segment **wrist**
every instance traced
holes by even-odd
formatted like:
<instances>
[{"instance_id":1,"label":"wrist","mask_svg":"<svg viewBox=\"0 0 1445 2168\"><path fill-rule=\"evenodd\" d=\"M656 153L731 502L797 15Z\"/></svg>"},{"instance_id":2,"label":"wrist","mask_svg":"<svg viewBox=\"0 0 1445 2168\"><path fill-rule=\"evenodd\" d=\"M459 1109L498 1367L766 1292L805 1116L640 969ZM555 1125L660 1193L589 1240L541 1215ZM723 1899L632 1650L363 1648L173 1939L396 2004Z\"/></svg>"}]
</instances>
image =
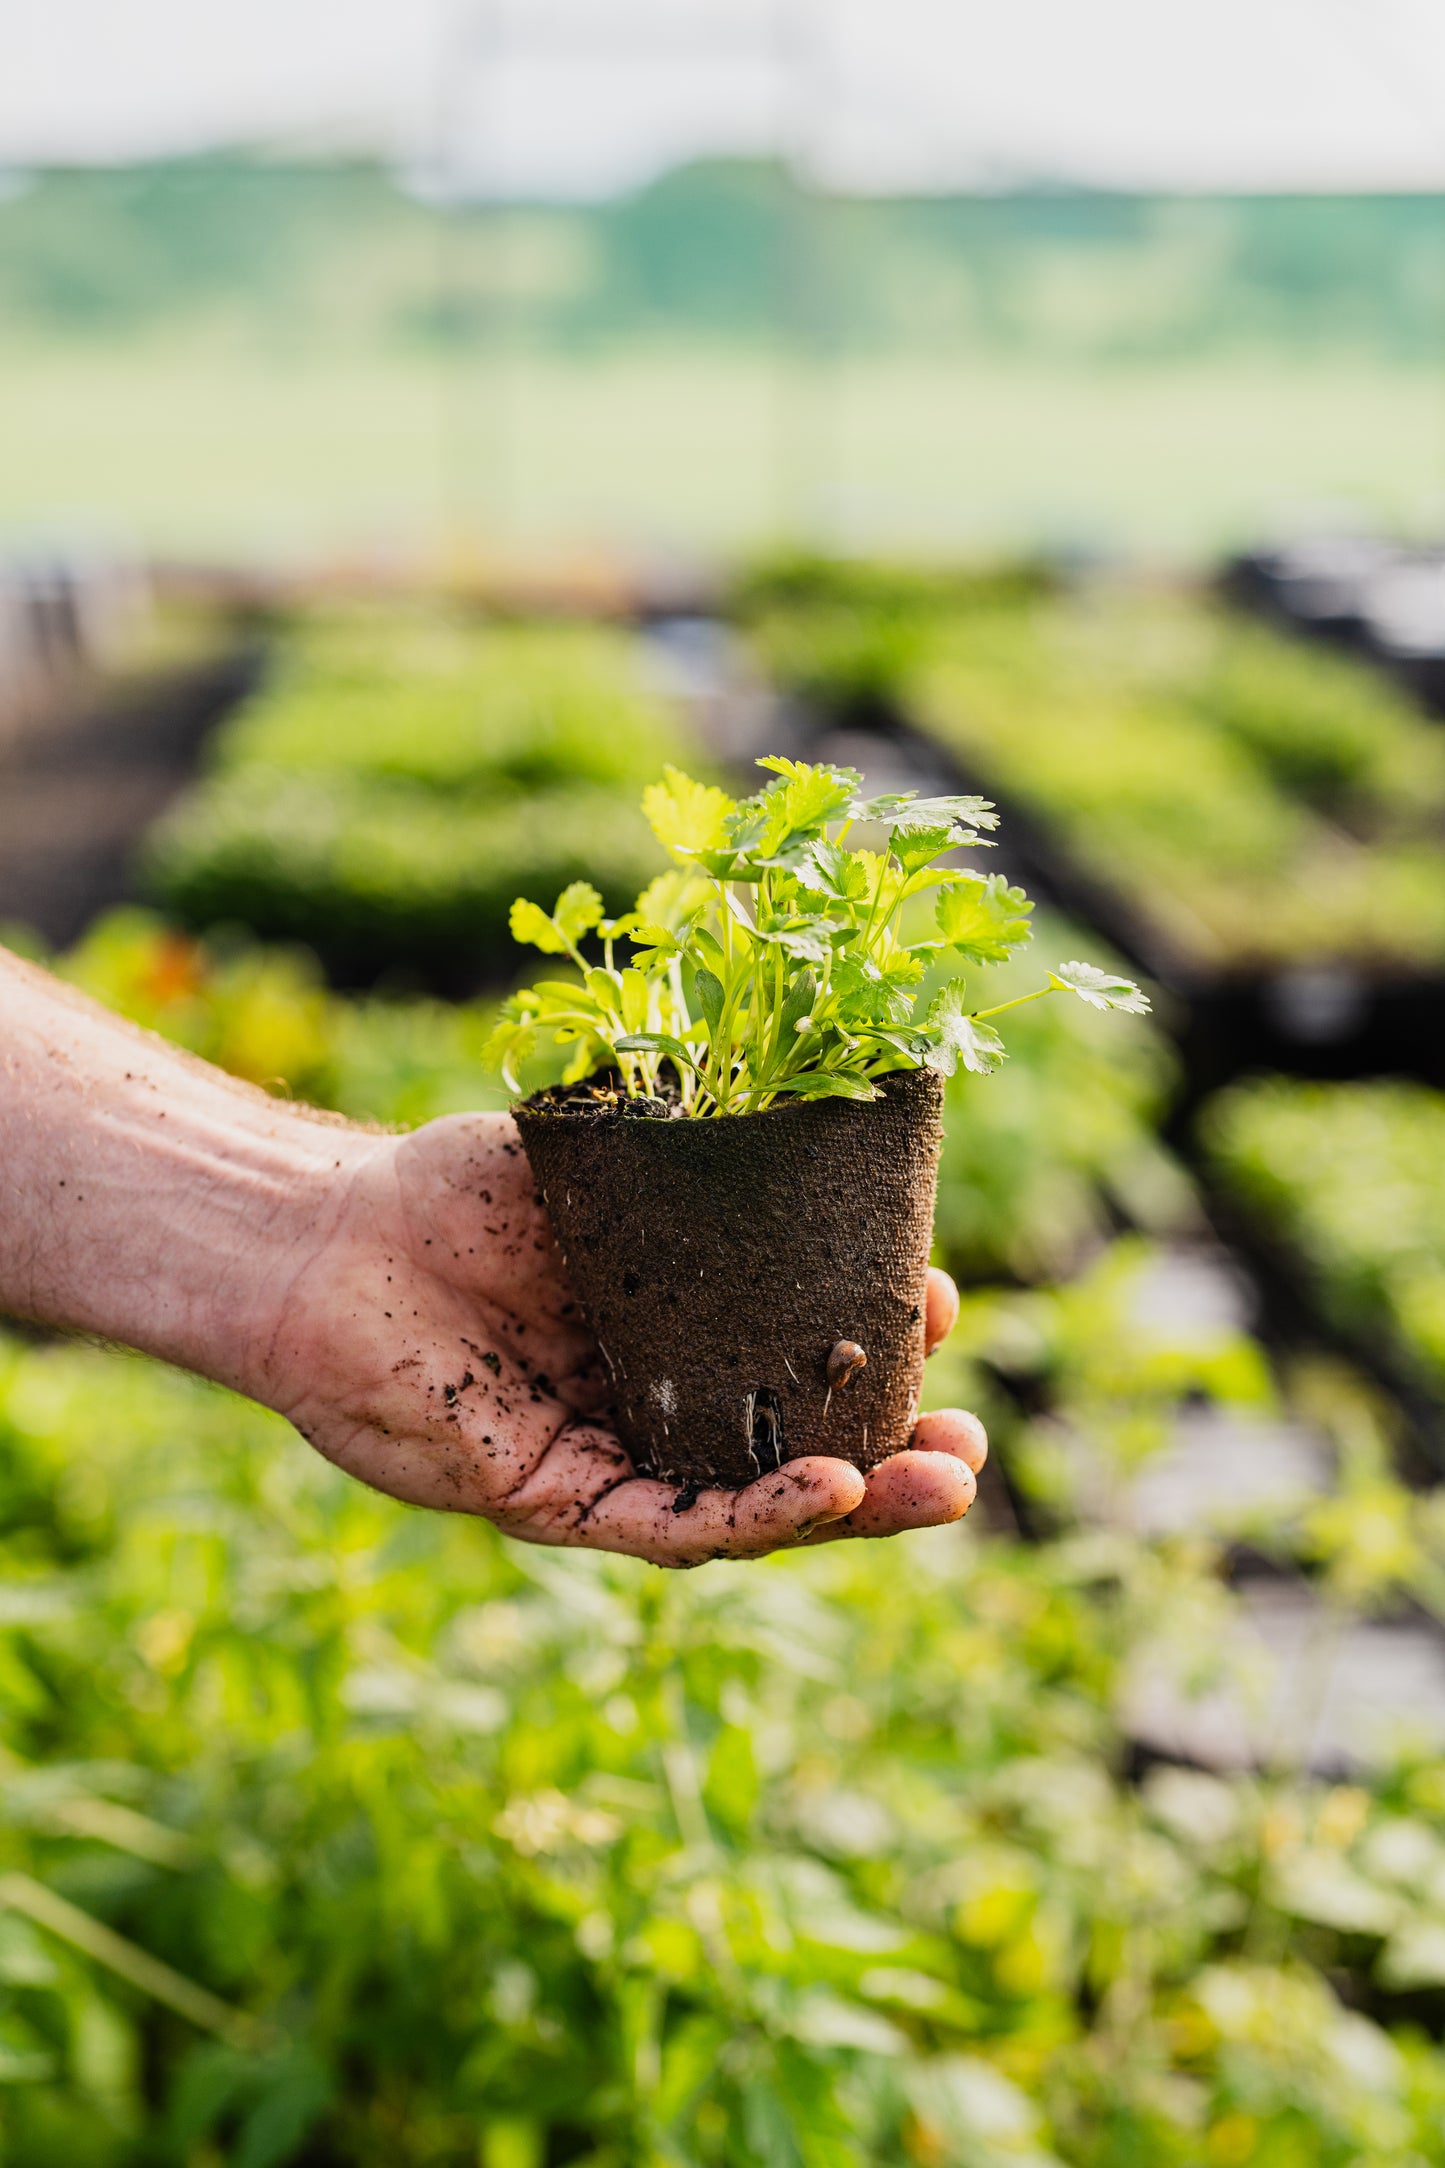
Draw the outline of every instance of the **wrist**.
<instances>
[{"instance_id":1,"label":"wrist","mask_svg":"<svg viewBox=\"0 0 1445 2168\"><path fill-rule=\"evenodd\" d=\"M0 1309L44 1325L115 1339L253 1392L257 1350L274 1331L278 1304L304 1256L325 1240L358 1160L385 1147L388 1141L274 1101L123 1022L0 949Z\"/></svg>"},{"instance_id":2,"label":"wrist","mask_svg":"<svg viewBox=\"0 0 1445 2168\"><path fill-rule=\"evenodd\" d=\"M345 1215L353 1173L386 1142L366 1132L335 1126L278 1107L270 1119L206 1122L202 1136L186 1136L169 1196L162 1184L157 1201L165 1251L153 1280L133 1293L130 1315L98 1329L265 1402L273 1398L271 1360L294 1290Z\"/></svg>"}]
</instances>

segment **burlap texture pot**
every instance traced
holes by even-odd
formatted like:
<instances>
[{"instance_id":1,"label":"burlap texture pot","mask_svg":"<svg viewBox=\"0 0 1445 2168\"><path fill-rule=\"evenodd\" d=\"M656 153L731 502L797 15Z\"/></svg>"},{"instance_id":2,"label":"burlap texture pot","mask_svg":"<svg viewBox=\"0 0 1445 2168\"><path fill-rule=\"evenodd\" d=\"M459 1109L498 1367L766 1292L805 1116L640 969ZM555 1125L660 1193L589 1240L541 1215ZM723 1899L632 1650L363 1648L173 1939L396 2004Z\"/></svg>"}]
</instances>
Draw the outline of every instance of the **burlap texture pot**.
<instances>
[{"instance_id":1,"label":"burlap texture pot","mask_svg":"<svg viewBox=\"0 0 1445 2168\"><path fill-rule=\"evenodd\" d=\"M559 1089L514 1108L524 1146L615 1389L615 1424L636 1465L685 1487L740 1484L804 1454L830 1454L866 1469L906 1445L915 1419L924 1358L924 1304L941 1132L941 1084L934 1072L916 1069L885 1078L879 1100L782 1102L759 1114L708 1119L671 1118L657 1101L644 1112ZM867 1356L847 1376L849 1342Z\"/></svg>"}]
</instances>

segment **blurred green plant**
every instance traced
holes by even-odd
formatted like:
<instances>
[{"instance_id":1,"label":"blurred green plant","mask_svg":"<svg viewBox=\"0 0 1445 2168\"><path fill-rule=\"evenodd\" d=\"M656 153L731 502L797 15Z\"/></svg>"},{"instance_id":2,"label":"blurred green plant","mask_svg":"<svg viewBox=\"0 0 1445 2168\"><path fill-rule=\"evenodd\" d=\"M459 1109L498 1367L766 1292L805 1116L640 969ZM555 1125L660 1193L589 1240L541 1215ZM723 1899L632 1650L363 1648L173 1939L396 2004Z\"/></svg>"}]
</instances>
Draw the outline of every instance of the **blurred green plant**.
<instances>
[{"instance_id":1,"label":"blurred green plant","mask_svg":"<svg viewBox=\"0 0 1445 2168\"><path fill-rule=\"evenodd\" d=\"M1198 1210L1186 1178L1157 1138L1158 1125L1174 1080L1167 1042L1152 1020L1136 1016L1103 1018L1080 1003L1040 1003L1016 1009L1010 1016L1008 1060L988 1079L960 1072L948 1081L935 1227L940 1256L959 1279L971 1283L1015 1279L1038 1282L1070 1275L1105 1242L1120 1220L1158 1235L1194 1229ZM1035 939L1061 954L1091 938L1041 914ZM1026 958L1015 958L998 972L998 991L1005 998L1028 991L1032 979ZM925 985L925 995L944 974L936 971Z\"/></svg>"},{"instance_id":2,"label":"blurred green plant","mask_svg":"<svg viewBox=\"0 0 1445 2168\"><path fill-rule=\"evenodd\" d=\"M1409 716L1394 696L1329 658L1286 659L1267 634L1240 634L1206 611L1125 596L1036 606L968 622L937 642L903 689L908 711L1007 798L1037 814L1079 864L1121 892L1140 918L1194 963L1236 965L1339 956L1369 964L1436 965L1445 957L1445 878L1435 833L1445 802L1445 753L1427 723ZM1280 786L1286 774L1336 803L1348 792L1349 831ZM1330 706L1313 697L1337 666L1345 677ZM1373 750L1360 748L1360 717L1374 711ZM1314 734L1315 705L1331 728ZM1310 743L1319 755L1305 779Z\"/></svg>"},{"instance_id":3,"label":"blurred green plant","mask_svg":"<svg viewBox=\"0 0 1445 2168\"><path fill-rule=\"evenodd\" d=\"M1093 588L1065 596L1019 581L947 601L868 581L865 568L841 567L833 590L822 574L771 590L749 633L764 669L825 714L882 702L937 738L980 787L1033 814L1078 865L1121 892L1141 922L1196 965L1245 965L1320 956L1430 966L1445 958L1445 885L1437 839L1445 804L1445 748L1431 726L1375 675L1350 659L1314 652L1188 597Z\"/></svg>"},{"instance_id":4,"label":"blurred green plant","mask_svg":"<svg viewBox=\"0 0 1445 2168\"><path fill-rule=\"evenodd\" d=\"M1437 1763L1404 1764L1376 1788L1156 1769L1139 1789L1123 1780L1118 1687L1136 1651L1229 1605L1200 1547L1070 1535L1030 1550L965 1530L669 1579L626 1562L513 1548L479 1523L407 1512L324 1467L276 1419L137 1357L0 1341L0 1741L6 1752L0 1867L0 2135L25 2168L193 2164L536 2162L732 2168L1266 2162L1406 2168L1444 2159L1445 2055L1408 2024L1445 1982L1445 1794ZM1163 1406L1200 1371L1197 1350L1137 1352L1111 1321L1136 1254L1059 1318L1053 1341L1065 1400L1088 1369L1094 1407ZM1223 1392L1258 1384L1223 1349L1209 1374Z\"/></svg>"},{"instance_id":5,"label":"blurred green plant","mask_svg":"<svg viewBox=\"0 0 1445 2168\"><path fill-rule=\"evenodd\" d=\"M731 613L746 629L750 645L771 679L825 712L844 717L892 697L922 655L938 623L968 611L1017 605L1051 591L1055 578L1042 564L1025 560L942 568L872 559L841 559L806 553L790 553L757 561L737 576L727 602Z\"/></svg>"},{"instance_id":6,"label":"blurred green plant","mask_svg":"<svg viewBox=\"0 0 1445 2168\"><path fill-rule=\"evenodd\" d=\"M148 886L171 912L196 929L237 923L266 938L308 941L341 976L369 983L389 971L411 972L457 989L504 955L508 909L517 892L548 901L570 880L590 874L617 911L664 862L634 806L642 783L689 744L671 709L646 683L635 644L623 632L591 625L484 624L436 606L371 602L301 614L285 631L271 679L219 734L212 775L171 809L150 837L145 855Z\"/></svg>"},{"instance_id":7,"label":"blurred green plant","mask_svg":"<svg viewBox=\"0 0 1445 2168\"><path fill-rule=\"evenodd\" d=\"M431 604L368 599L304 610L287 624L274 668L262 692L231 721L215 750L218 773L259 766L294 773L351 773L407 779L454 795L474 793L484 802L564 785L587 784L637 789L688 742L670 709L646 679L635 640L621 629L593 623L489 621Z\"/></svg>"},{"instance_id":8,"label":"blurred green plant","mask_svg":"<svg viewBox=\"0 0 1445 2168\"><path fill-rule=\"evenodd\" d=\"M238 924L265 939L306 942L343 978L366 983L386 975L439 980L455 991L506 968L508 912L518 892L547 903L570 881L591 876L612 908L621 912L664 861L633 803L594 786L539 792L491 807L474 806L419 785L340 774L330 777L246 769L184 801L152 832L147 852L148 886L172 914L198 931Z\"/></svg>"},{"instance_id":9,"label":"blurred green plant","mask_svg":"<svg viewBox=\"0 0 1445 2168\"><path fill-rule=\"evenodd\" d=\"M1201 642L1205 652L1193 698L1200 714L1253 755L1278 787L1365 831L1384 814L1407 814L1420 794L1434 807L1441 803L1445 774L1438 737L1412 703L1376 670L1343 654L1325 652L1237 618L1209 617Z\"/></svg>"},{"instance_id":10,"label":"blurred green plant","mask_svg":"<svg viewBox=\"0 0 1445 2168\"><path fill-rule=\"evenodd\" d=\"M1206 1108L1200 1133L1223 1178L1268 1229L1295 1251L1314 1279L1331 1314L1358 1334L1383 1333L1411 1358L1438 1391L1445 1386L1445 1096L1414 1084L1382 1080L1353 1084L1310 1084L1270 1078L1233 1088Z\"/></svg>"}]
</instances>

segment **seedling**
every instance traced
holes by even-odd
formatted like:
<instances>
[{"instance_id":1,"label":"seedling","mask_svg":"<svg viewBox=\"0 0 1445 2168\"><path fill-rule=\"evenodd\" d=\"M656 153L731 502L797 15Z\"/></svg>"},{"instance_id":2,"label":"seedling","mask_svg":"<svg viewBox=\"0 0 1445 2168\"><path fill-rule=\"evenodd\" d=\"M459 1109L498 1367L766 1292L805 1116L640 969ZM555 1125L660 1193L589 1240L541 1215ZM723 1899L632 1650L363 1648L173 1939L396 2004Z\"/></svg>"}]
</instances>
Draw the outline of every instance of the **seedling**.
<instances>
[{"instance_id":1,"label":"seedling","mask_svg":"<svg viewBox=\"0 0 1445 2168\"><path fill-rule=\"evenodd\" d=\"M1061 962L1032 993L977 1008L961 975L941 986L920 1018L916 1008L926 971L943 955L983 969L1002 964L1031 940L1031 902L1003 877L941 863L961 847L983 847L998 818L990 802L975 796L864 795L856 770L771 756L757 763L776 778L742 803L669 767L643 797L644 812L675 865L645 888L632 913L606 920L598 890L582 880L567 887L551 913L522 898L511 907L513 937L574 964L578 979L544 980L510 997L485 1052L512 1089L543 1028L575 1048L562 1081L575 1084L603 1067L616 1071L629 1100L657 1100L668 1064L685 1114L708 1117L758 1113L782 1098L873 1100L881 1077L903 1069L991 1073L1007 1052L990 1020L1028 1001L1067 991L1095 1008L1146 1012L1148 1000L1134 983L1084 962ZM922 939L907 937L913 899L933 896L933 932ZM855 828L867 824L881 850L849 842ZM581 945L590 934L601 944L602 964L590 963Z\"/></svg>"}]
</instances>

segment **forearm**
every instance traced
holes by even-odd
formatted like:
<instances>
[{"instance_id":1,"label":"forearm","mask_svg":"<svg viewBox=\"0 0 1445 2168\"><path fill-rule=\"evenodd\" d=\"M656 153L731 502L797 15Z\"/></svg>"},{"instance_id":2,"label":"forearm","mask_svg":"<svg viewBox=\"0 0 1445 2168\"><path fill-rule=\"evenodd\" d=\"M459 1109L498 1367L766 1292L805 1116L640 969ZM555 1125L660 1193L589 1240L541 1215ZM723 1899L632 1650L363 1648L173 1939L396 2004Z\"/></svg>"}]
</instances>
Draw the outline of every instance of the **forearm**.
<instances>
[{"instance_id":1,"label":"forearm","mask_svg":"<svg viewBox=\"0 0 1445 2168\"><path fill-rule=\"evenodd\" d=\"M326 1236L345 1168L376 1145L368 1133L309 1119L123 1023L50 977L0 950L0 1311L35 1322L104 1335L247 1389L253 1351L268 1330L285 1279Z\"/></svg>"}]
</instances>

